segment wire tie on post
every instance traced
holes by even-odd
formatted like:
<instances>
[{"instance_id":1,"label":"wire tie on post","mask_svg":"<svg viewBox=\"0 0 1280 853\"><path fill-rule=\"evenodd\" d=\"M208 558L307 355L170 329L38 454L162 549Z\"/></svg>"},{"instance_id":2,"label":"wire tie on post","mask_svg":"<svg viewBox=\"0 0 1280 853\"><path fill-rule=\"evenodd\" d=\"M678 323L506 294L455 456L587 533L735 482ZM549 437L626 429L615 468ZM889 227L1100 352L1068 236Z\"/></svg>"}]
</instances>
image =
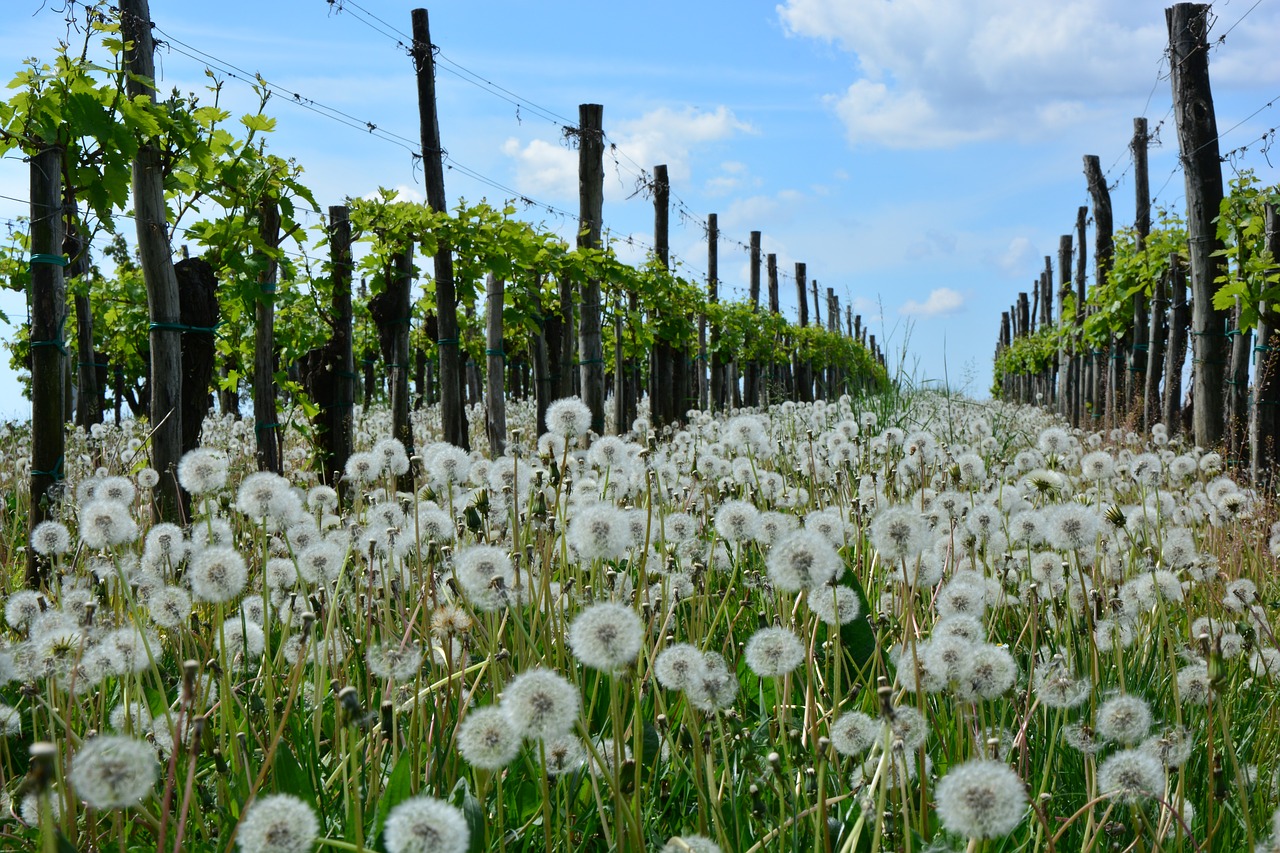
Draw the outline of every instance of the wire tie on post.
<instances>
[{"instance_id":1,"label":"wire tie on post","mask_svg":"<svg viewBox=\"0 0 1280 853\"><path fill-rule=\"evenodd\" d=\"M29 265L44 264L66 267L70 264L70 259L65 256L56 254L34 253L29 257Z\"/></svg>"}]
</instances>

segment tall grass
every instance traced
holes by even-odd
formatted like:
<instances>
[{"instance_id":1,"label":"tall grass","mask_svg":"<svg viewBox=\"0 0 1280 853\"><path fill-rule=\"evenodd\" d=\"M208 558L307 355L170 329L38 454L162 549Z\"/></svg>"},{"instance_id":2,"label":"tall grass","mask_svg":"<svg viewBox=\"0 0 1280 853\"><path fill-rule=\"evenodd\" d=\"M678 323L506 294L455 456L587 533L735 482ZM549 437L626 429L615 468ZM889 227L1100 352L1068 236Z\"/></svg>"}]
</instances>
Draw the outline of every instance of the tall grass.
<instances>
[{"instance_id":1,"label":"tall grass","mask_svg":"<svg viewBox=\"0 0 1280 853\"><path fill-rule=\"evenodd\" d=\"M210 419L203 444L227 465L224 483L215 469L167 551L149 522L145 432L133 422L71 436L60 513L71 546L40 540L53 568L48 588L24 592L26 441L21 426L0 434L5 502L0 550L10 577L0 667L0 845L23 849L268 850L987 850L1275 851L1278 743L1273 504L1222 475L1220 458L1165 435L1071 433L1037 410L919 392L707 417L671 434L630 433L623 441L569 435L534 436L531 410L513 402L511 455L494 461L433 445L433 412L419 414L414 460L391 442L386 412L361 414L358 457L340 504L310 473L305 445L288 454L286 478L252 474L252 425ZM142 742L142 759L98 757ZM409 469L415 488L396 492L398 472Z\"/></svg>"}]
</instances>

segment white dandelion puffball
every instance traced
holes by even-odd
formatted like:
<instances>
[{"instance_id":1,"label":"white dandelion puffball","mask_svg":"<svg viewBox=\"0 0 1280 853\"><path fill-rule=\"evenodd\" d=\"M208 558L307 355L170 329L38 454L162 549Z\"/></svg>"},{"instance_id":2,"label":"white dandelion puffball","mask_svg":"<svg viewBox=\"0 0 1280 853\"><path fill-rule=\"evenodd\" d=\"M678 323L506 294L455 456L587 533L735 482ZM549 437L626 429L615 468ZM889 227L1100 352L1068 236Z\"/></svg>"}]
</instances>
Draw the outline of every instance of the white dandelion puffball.
<instances>
[{"instance_id":1,"label":"white dandelion puffball","mask_svg":"<svg viewBox=\"0 0 1280 853\"><path fill-rule=\"evenodd\" d=\"M1165 782L1165 769L1159 758L1151 752L1141 749L1125 749L1111 755L1098 767L1097 780L1099 792L1114 797L1122 803L1134 804L1148 798L1161 796L1164 792Z\"/></svg>"},{"instance_id":2,"label":"white dandelion puffball","mask_svg":"<svg viewBox=\"0 0 1280 853\"><path fill-rule=\"evenodd\" d=\"M1147 702L1139 697L1122 693L1107 700L1097 710L1095 721L1095 730L1098 736L1105 741L1128 745L1139 742L1147 736L1153 721L1152 713Z\"/></svg>"},{"instance_id":3,"label":"white dandelion puffball","mask_svg":"<svg viewBox=\"0 0 1280 853\"><path fill-rule=\"evenodd\" d=\"M843 570L843 563L835 548L825 536L812 530L800 529L784 535L770 550L765 564L770 581L776 589L785 592L795 592L824 585L835 579Z\"/></svg>"},{"instance_id":4,"label":"white dandelion puffball","mask_svg":"<svg viewBox=\"0 0 1280 853\"><path fill-rule=\"evenodd\" d=\"M573 728L579 715L581 699L578 687L557 672L544 669L532 669L519 674L505 687L500 704L514 728L525 736L545 739L569 733Z\"/></svg>"},{"instance_id":5,"label":"white dandelion puffball","mask_svg":"<svg viewBox=\"0 0 1280 853\"><path fill-rule=\"evenodd\" d=\"M288 794L275 794L258 798L245 811L237 836L237 841L242 853L309 853L320 833L320 823L311 806L298 797Z\"/></svg>"},{"instance_id":6,"label":"white dandelion puffball","mask_svg":"<svg viewBox=\"0 0 1280 853\"><path fill-rule=\"evenodd\" d=\"M388 853L466 853L470 845L470 830L465 817L459 809L441 800L424 795L402 801L389 811L385 824L383 839Z\"/></svg>"},{"instance_id":7,"label":"white dandelion puffball","mask_svg":"<svg viewBox=\"0 0 1280 853\"><path fill-rule=\"evenodd\" d=\"M548 431L564 438L584 435L591 429L591 410L580 398L570 397L554 401L547 408L545 418Z\"/></svg>"},{"instance_id":8,"label":"white dandelion puffball","mask_svg":"<svg viewBox=\"0 0 1280 853\"><path fill-rule=\"evenodd\" d=\"M806 651L803 641L789 630L779 627L768 627L756 631L747 642L744 653L748 666L760 677L780 677L792 671L803 662Z\"/></svg>"},{"instance_id":9,"label":"white dandelion puffball","mask_svg":"<svg viewBox=\"0 0 1280 853\"><path fill-rule=\"evenodd\" d=\"M568 634L569 645L577 659L590 668L611 672L620 669L633 661L641 650L645 633L644 623L636 613L624 605L611 602L600 602L584 608L572 622Z\"/></svg>"},{"instance_id":10,"label":"white dandelion puffball","mask_svg":"<svg viewBox=\"0 0 1280 853\"><path fill-rule=\"evenodd\" d=\"M198 448L185 453L179 462L177 471L179 482L184 490L193 495L202 495L221 489L226 483L228 472L228 459L222 454L206 448Z\"/></svg>"},{"instance_id":11,"label":"white dandelion puffball","mask_svg":"<svg viewBox=\"0 0 1280 853\"><path fill-rule=\"evenodd\" d=\"M1012 832L1024 819L1028 801L1024 784L1015 772L1003 763L990 760L973 760L952 768L939 782L936 793L938 815L947 830L964 837L982 839L1002 837Z\"/></svg>"},{"instance_id":12,"label":"white dandelion puffball","mask_svg":"<svg viewBox=\"0 0 1280 853\"><path fill-rule=\"evenodd\" d=\"M864 752L883 737L883 724L863 712L850 712L842 715L830 725L829 735L833 748L842 755L858 755Z\"/></svg>"},{"instance_id":13,"label":"white dandelion puffball","mask_svg":"<svg viewBox=\"0 0 1280 853\"><path fill-rule=\"evenodd\" d=\"M99 735L83 744L72 757L70 779L78 797L92 807L101 810L110 810L130 807L138 804L152 791L158 776L159 766L154 748L144 741L121 735Z\"/></svg>"},{"instance_id":14,"label":"white dandelion puffball","mask_svg":"<svg viewBox=\"0 0 1280 853\"><path fill-rule=\"evenodd\" d=\"M895 562L916 557L925 546L928 540L928 531L920 514L909 506L893 506L878 513L871 523L870 535L872 543L883 559L890 562Z\"/></svg>"},{"instance_id":15,"label":"white dandelion puffball","mask_svg":"<svg viewBox=\"0 0 1280 853\"><path fill-rule=\"evenodd\" d=\"M195 601L217 603L230 601L243 592L247 582L247 568L243 557L233 548L225 546L206 547L196 554L186 575Z\"/></svg>"},{"instance_id":16,"label":"white dandelion puffball","mask_svg":"<svg viewBox=\"0 0 1280 853\"><path fill-rule=\"evenodd\" d=\"M511 723L508 717L499 706L485 706L470 710L459 726L457 734L457 746L464 759L473 766L487 770L498 770L512 761L519 752L522 742L521 734Z\"/></svg>"}]
</instances>

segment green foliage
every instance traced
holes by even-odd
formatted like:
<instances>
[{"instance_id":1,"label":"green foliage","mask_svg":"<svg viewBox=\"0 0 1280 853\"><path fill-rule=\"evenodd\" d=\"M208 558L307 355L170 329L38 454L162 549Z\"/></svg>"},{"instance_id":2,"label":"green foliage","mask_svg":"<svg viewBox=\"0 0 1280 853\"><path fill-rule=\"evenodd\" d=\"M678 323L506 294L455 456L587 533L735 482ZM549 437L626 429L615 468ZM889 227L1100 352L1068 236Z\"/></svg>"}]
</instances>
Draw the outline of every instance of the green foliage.
<instances>
[{"instance_id":1,"label":"green foliage","mask_svg":"<svg viewBox=\"0 0 1280 853\"><path fill-rule=\"evenodd\" d=\"M1238 300L1241 310L1239 328L1245 330L1257 328L1260 304L1274 306L1280 299L1280 271L1266 245L1265 224L1265 206L1280 201L1280 187L1260 188L1253 170L1244 170L1231 180L1231 191L1223 200L1217 222L1217 235L1224 247L1215 254L1223 258L1222 272L1217 279L1219 286L1214 295L1214 307L1220 310L1234 307Z\"/></svg>"}]
</instances>

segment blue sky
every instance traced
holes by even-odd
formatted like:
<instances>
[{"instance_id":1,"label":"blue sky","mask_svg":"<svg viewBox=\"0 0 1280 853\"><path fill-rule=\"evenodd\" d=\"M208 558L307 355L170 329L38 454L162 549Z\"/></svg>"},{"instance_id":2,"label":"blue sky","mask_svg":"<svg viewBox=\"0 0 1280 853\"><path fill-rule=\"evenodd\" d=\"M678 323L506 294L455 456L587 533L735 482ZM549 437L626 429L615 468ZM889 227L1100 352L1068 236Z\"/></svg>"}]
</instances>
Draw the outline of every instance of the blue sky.
<instances>
[{"instance_id":1,"label":"blue sky","mask_svg":"<svg viewBox=\"0 0 1280 853\"><path fill-rule=\"evenodd\" d=\"M1133 183L1127 148L1134 116L1146 115L1161 141L1151 152L1151 181L1158 205L1181 208L1184 194L1170 104L1163 2L1141 0L819 0L584 3L450 0L430 8L433 41L440 47L439 110L443 143L455 167L445 173L449 197L498 201L516 194L539 202L518 215L568 235L575 224L556 210L576 211L576 154L562 144L562 125L575 123L580 102L602 103L606 132L620 153L606 160L605 220L624 258L640 260L652 235L652 203L633 194L640 169L668 163L675 195L690 218L672 215L672 248L691 278L706 274L702 219L710 211L720 214L722 288L746 298L748 233L762 230L765 250L779 255L783 311L795 316L794 262L852 306L918 379L948 382L981 397L987 392L999 315L1030 284L1088 199L1080 157L1096 153L1109 173L1118 225L1133 220ZM255 96L224 64L259 73L281 89L376 125L380 133L349 127L281 97L267 107L278 120L270 150L299 160L322 206L391 186L422 199L421 174L395 136L418 139L411 61L395 42L409 32L412 3L360 0L359 6L324 0L153 2L152 13L165 47L157 62L163 90L203 91L208 82L197 49L223 68L223 103L235 112L251 110ZM1223 149L1249 148L1223 169L1254 168L1268 184L1279 180L1267 161L1264 134L1280 123L1280 83L1280 0L1233 0L1215 4L1211 72ZM48 57L67 26L56 2L5 0L8 21L0 40L0 77L18 71L23 56ZM0 160L0 194L25 199L28 179L22 162ZM25 416L12 373L0 366L0 416ZM0 305L15 320L25 316L21 295L3 294ZM0 199L0 218L25 214L24 205Z\"/></svg>"}]
</instances>

